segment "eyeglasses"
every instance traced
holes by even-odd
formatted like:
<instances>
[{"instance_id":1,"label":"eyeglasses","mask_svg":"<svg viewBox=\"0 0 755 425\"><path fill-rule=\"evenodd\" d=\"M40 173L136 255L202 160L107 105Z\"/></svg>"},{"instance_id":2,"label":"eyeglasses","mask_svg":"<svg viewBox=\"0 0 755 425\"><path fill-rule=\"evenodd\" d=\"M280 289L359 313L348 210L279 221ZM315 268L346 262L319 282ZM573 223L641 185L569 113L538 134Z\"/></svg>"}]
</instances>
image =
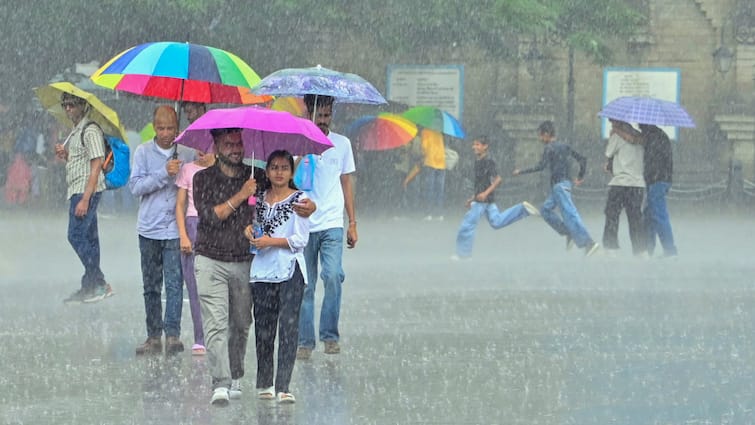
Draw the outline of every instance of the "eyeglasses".
<instances>
[{"instance_id":1,"label":"eyeglasses","mask_svg":"<svg viewBox=\"0 0 755 425\"><path fill-rule=\"evenodd\" d=\"M60 106L63 109L78 107L79 105L78 103L69 101L67 102L61 102Z\"/></svg>"}]
</instances>

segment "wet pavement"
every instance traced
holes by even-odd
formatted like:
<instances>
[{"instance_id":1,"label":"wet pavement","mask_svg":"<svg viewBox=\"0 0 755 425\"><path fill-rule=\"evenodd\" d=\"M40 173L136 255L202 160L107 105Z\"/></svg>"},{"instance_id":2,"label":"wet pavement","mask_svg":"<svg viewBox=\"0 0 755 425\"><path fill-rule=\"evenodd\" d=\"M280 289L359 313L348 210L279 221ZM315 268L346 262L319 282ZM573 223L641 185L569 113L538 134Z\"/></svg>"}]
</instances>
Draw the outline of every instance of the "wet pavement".
<instances>
[{"instance_id":1,"label":"wet pavement","mask_svg":"<svg viewBox=\"0 0 755 425\"><path fill-rule=\"evenodd\" d=\"M243 398L226 408L211 408L206 359L188 354L135 358L134 347L145 339L137 240L132 217L100 219L104 270L117 295L93 305L64 306L62 300L77 288L81 267L65 239L66 214L30 215L0 211L0 290L0 424L644 424L755 424L755 350L752 239L755 223L751 218L714 214L673 218L680 254L677 259L635 259L630 254L625 220L619 229L623 249L616 258L602 254L585 259L580 251L565 251L564 242L535 217L496 232L481 224L473 260L449 262L459 217L447 217L445 222L361 219L359 248L345 253L346 280L341 318L342 354L326 356L319 345L311 360L296 363L291 389L298 399L295 405L283 406L253 398L256 363L253 346L249 346ZM598 208L585 214L588 227L598 240L604 224ZM190 347L191 321L187 304L183 312L183 343Z\"/></svg>"}]
</instances>

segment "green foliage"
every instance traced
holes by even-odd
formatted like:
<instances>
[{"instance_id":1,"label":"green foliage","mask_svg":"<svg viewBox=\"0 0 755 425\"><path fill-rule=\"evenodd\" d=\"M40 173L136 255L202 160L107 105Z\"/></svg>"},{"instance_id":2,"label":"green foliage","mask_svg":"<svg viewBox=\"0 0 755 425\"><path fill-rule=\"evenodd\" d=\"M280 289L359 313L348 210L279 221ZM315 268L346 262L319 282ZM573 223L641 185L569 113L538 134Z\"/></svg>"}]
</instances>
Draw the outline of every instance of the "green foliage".
<instances>
[{"instance_id":1,"label":"green foliage","mask_svg":"<svg viewBox=\"0 0 755 425\"><path fill-rule=\"evenodd\" d=\"M637 9L636 2L629 0L547 0L556 13L557 19L555 20L551 36L564 42L569 46L585 54L598 64L604 65L610 63L612 59L612 52L607 43L610 40L631 35L647 20Z\"/></svg>"}]
</instances>

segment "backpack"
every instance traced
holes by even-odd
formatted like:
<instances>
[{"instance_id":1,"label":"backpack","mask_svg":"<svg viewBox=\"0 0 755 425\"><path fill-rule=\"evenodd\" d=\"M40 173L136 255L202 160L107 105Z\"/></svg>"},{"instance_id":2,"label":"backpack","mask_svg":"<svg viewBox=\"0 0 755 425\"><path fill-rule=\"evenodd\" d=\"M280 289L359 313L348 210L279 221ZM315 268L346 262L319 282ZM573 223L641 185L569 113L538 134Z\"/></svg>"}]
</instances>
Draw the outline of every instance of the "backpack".
<instances>
[{"instance_id":1,"label":"backpack","mask_svg":"<svg viewBox=\"0 0 755 425\"><path fill-rule=\"evenodd\" d=\"M295 171L293 178L294 185L299 189L305 191L309 191L313 190L314 182L314 174L316 166L316 157L312 154L308 154L302 157Z\"/></svg>"},{"instance_id":2,"label":"backpack","mask_svg":"<svg viewBox=\"0 0 755 425\"><path fill-rule=\"evenodd\" d=\"M117 189L125 185L128 181L130 174L130 149L125 141L116 136L103 134L105 143L105 157L102 168L105 179L106 190ZM81 136L82 145L84 133L89 125L96 125L102 131L101 127L95 122L90 122L82 129Z\"/></svg>"},{"instance_id":3,"label":"backpack","mask_svg":"<svg viewBox=\"0 0 755 425\"><path fill-rule=\"evenodd\" d=\"M458 162L459 158L458 153L454 150L449 148L445 148L445 166L446 170L453 170L456 166Z\"/></svg>"}]
</instances>

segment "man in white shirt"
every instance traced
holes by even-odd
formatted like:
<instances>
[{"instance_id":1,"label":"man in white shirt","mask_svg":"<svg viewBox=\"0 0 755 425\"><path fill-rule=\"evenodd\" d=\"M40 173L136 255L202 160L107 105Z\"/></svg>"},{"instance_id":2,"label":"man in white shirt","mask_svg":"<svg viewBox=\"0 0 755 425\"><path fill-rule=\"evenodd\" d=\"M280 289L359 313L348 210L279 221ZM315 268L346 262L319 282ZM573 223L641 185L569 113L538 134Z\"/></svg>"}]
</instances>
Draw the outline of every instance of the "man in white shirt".
<instances>
[{"instance_id":1,"label":"man in white shirt","mask_svg":"<svg viewBox=\"0 0 755 425\"><path fill-rule=\"evenodd\" d=\"M608 184L609 190L605 210L605 224L603 238L603 247L610 252L619 248L618 241L618 229L621 210L625 210L628 219L630 238L635 256L644 253L646 249L644 227L642 217L642 207L645 185L645 181L643 177L643 147L634 140L640 138L640 133L629 124L621 121L611 120L612 129L605 153L607 158L606 171L612 174L612 178Z\"/></svg>"},{"instance_id":2,"label":"man in white shirt","mask_svg":"<svg viewBox=\"0 0 755 425\"><path fill-rule=\"evenodd\" d=\"M325 344L325 354L335 354L340 353L338 324L340 311L342 285L345 275L342 266L343 242L343 212L345 208L348 219L346 238L348 248L354 248L358 238L357 234L352 175L356 168L351 144L348 138L330 131L333 97L307 94L304 99L308 115L330 140L335 146L316 158L313 188L305 194L317 204L317 209L310 217L310 232L309 241L304 251L308 277L300 314L297 359L309 359L316 343L314 321L314 297L318 274L318 258L322 271L321 276L323 281L324 293L319 322L319 340Z\"/></svg>"}]
</instances>

